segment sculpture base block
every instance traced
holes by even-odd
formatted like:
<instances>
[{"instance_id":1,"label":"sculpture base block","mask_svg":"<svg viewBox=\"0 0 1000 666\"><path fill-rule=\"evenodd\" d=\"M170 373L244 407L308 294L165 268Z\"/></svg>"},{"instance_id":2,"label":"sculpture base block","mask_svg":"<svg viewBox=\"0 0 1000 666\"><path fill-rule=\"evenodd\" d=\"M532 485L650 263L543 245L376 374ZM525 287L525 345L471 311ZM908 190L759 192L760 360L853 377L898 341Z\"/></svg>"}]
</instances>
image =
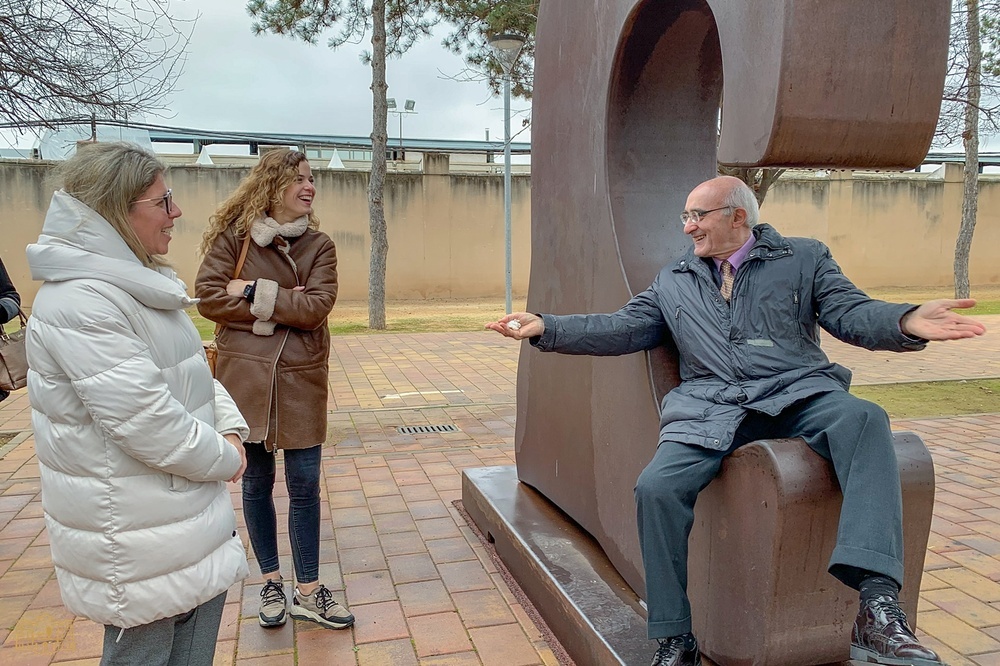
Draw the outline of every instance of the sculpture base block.
<instances>
[{"instance_id":1,"label":"sculpture base block","mask_svg":"<svg viewBox=\"0 0 1000 666\"><path fill-rule=\"evenodd\" d=\"M498 554L569 655L579 666L647 664L655 649L655 644L646 638L646 615L638 597L611 564L596 541L552 503L534 489L518 480L515 465L468 469L463 472L462 497L464 508L480 530L494 546ZM703 666L716 666L703 655ZM844 662L836 666L850 666L852 662Z\"/></svg>"},{"instance_id":2,"label":"sculpture base block","mask_svg":"<svg viewBox=\"0 0 1000 666\"><path fill-rule=\"evenodd\" d=\"M569 655L580 666L621 664L625 665L648 664L656 644L646 639L646 616L637 596L611 564L596 541L540 493L518 480L515 465L466 469L463 473L462 498L464 507L479 529L494 545L498 554Z\"/></svg>"},{"instance_id":3,"label":"sculpture base block","mask_svg":"<svg viewBox=\"0 0 1000 666\"><path fill-rule=\"evenodd\" d=\"M858 610L858 593L837 581L826 569L837 542L842 496L832 466L798 439L760 440L746 445L725 458L720 475L699 495L690 542L688 593L691 601L694 631L705 655L726 666L806 666L849 659L851 630ZM905 583L899 601L913 627L917 617L917 602L934 501L934 465L924 443L911 432L894 432L894 446L899 466L902 491Z\"/></svg>"}]
</instances>

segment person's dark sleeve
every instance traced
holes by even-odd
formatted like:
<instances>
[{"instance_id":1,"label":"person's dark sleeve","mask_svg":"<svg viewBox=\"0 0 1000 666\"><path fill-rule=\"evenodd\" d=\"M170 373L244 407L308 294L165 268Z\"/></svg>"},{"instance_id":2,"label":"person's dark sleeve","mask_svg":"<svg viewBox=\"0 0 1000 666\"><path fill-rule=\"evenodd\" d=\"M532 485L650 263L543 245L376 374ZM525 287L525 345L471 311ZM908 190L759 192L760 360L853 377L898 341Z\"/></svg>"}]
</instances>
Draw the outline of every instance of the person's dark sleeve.
<instances>
[{"instance_id":1,"label":"person's dark sleeve","mask_svg":"<svg viewBox=\"0 0 1000 666\"><path fill-rule=\"evenodd\" d=\"M906 336L901 329L900 322L903 316L918 306L906 303L892 303L870 298L853 284L842 272L825 245L819 244L820 251L813 286L814 306L821 326L832 335L841 341L873 351L918 351L926 347L927 341Z\"/></svg>"},{"instance_id":2,"label":"person's dark sleeve","mask_svg":"<svg viewBox=\"0 0 1000 666\"><path fill-rule=\"evenodd\" d=\"M1 260L0 261L0 324L3 324L17 317L21 300Z\"/></svg>"},{"instance_id":3,"label":"person's dark sleeve","mask_svg":"<svg viewBox=\"0 0 1000 666\"><path fill-rule=\"evenodd\" d=\"M617 312L608 314L540 315L545 323L543 335L528 339L534 347L542 351L552 351L567 354L602 356L616 356L652 349L663 344L668 330L657 300L654 286L638 294Z\"/></svg>"}]
</instances>

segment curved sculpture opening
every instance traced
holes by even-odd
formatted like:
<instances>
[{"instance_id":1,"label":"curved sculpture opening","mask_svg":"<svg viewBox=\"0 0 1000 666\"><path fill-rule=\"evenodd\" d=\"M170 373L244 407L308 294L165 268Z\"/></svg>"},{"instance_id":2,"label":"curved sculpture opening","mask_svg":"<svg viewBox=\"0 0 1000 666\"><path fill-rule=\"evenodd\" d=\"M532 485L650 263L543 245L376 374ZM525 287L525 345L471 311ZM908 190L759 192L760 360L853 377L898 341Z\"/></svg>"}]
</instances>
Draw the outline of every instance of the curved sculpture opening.
<instances>
[{"instance_id":1,"label":"curved sculpture opening","mask_svg":"<svg viewBox=\"0 0 1000 666\"><path fill-rule=\"evenodd\" d=\"M678 218L690 189L717 173L717 117L723 82L722 57L716 20L706 1L698 0L668 3L646 0L635 7L625 26L613 61L607 112L606 155L612 222L625 283L632 295L648 286L660 269L684 252L690 243ZM650 354L649 365L654 396L658 400L677 383L675 355L661 349Z\"/></svg>"}]
</instances>

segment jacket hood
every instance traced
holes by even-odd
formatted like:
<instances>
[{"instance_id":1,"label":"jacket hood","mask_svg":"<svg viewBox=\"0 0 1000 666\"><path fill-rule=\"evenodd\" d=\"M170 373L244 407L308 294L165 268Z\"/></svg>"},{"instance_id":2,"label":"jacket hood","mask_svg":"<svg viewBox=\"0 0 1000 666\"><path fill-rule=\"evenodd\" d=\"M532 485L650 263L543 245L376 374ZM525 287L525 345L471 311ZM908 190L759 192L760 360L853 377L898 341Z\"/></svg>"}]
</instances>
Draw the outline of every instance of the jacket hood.
<instances>
[{"instance_id":1,"label":"jacket hood","mask_svg":"<svg viewBox=\"0 0 1000 666\"><path fill-rule=\"evenodd\" d=\"M61 189L54 193L37 243L28 245L26 253L33 280L60 282L78 279L87 279L107 282L123 290L148 307L159 309L183 309L195 304L198 300L188 297L184 285L170 268L151 269L144 266L110 224L95 211Z\"/></svg>"}]
</instances>

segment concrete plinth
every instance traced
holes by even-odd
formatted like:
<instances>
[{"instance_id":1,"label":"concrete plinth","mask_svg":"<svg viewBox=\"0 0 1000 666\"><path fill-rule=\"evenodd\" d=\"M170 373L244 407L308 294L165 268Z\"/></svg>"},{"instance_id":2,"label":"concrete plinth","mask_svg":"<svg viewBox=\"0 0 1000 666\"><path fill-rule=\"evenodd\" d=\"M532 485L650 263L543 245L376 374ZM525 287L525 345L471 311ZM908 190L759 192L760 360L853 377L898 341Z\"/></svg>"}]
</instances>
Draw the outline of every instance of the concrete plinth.
<instances>
[{"instance_id":1,"label":"concrete plinth","mask_svg":"<svg viewBox=\"0 0 1000 666\"><path fill-rule=\"evenodd\" d=\"M494 545L500 557L568 653L579 666L621 664L629 666L648 663L656 646L646 638L646 618L637 596L611 564L595 540L543 496L518 480L515 466L498 466L464 470L462 482L462 498L464 507L479 528Z\"/></svg>"}]
</instances>

